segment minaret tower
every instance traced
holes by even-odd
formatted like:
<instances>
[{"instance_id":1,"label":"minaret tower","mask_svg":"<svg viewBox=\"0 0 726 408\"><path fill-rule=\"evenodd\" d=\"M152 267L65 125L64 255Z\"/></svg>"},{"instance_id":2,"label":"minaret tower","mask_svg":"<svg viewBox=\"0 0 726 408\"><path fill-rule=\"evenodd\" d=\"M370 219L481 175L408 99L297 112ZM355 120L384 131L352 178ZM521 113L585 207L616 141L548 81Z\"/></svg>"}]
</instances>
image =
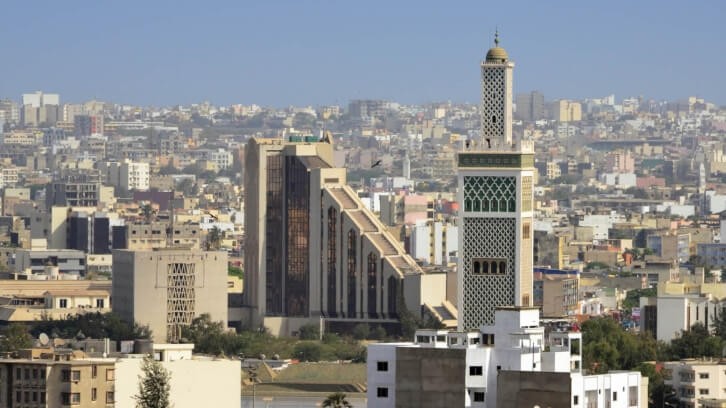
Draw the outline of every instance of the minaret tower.
<instances>
[{"instance_id":1,"label":"minaret tower","mask_svg":"<svg viewBox=\"0 0 726 408\"><path fill-rule=\"evenodd\" d=\"M494 40L494 47L490 49L481 65L481 140L466 144L466 149L457 153L458 185L457 199L460 204L460 257L458 265L458 330L477 330L482 325L493 325L495 308L505 306L531 306L533 289L533 212L534 152L532 143L512 139L512 74L514 66L505 50L499 46L498 32Z\"/></svg>"}]
</instances>

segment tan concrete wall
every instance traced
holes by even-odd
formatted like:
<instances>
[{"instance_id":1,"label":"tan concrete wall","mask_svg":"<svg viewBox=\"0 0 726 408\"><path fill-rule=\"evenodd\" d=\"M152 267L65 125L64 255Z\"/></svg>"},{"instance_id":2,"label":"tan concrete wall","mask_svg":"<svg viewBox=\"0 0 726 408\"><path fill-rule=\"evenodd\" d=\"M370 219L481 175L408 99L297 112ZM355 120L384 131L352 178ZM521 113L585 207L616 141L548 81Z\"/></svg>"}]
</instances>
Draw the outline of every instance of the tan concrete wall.
<instances>
[{"instance_id":1,"label":"tan concrete wall","mask_svg":"<svg viewBox=\"0 0 726 408\"><path fill-rule=\"evenodd\" d=\"M403 408L417 408L462 407L465 403L465 393L462 387L465 382L466 364L465 349L449 349L449 350L401 347L396 349L396 407Z\"/></svg>"},{"instance_id":2,"label":"tan concrete wall","mask_svg":"<svg viewBox=\"0 0 726 408\"><path fill-rule=\"evenodd\" d=\"M535 406L548 407L571 407L571 382L569 373L524 372L518 371L498 371L496 407L523 408L530 408ZM578 405L583 405L585 401L580 401Z\"/></svg>"}]
</instances>

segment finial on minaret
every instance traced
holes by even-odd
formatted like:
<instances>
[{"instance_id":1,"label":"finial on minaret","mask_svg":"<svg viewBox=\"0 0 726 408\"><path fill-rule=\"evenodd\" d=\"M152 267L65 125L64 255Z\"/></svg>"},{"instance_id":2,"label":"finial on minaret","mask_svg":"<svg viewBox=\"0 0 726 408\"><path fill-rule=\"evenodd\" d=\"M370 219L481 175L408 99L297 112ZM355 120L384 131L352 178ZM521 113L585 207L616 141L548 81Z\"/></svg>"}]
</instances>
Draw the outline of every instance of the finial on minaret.
<instances>
[{"instance_id":1,"label":"finial on minaret","mask_svg":"<svg viewBox=\"0 0 726 408\"><path fill-rule=\"evenodd\" d=\"M495 34L494 41L495 47L498 47L499 45L499 38L498 29L499 28L495 29Z\"/></svg>"}]
</instances>

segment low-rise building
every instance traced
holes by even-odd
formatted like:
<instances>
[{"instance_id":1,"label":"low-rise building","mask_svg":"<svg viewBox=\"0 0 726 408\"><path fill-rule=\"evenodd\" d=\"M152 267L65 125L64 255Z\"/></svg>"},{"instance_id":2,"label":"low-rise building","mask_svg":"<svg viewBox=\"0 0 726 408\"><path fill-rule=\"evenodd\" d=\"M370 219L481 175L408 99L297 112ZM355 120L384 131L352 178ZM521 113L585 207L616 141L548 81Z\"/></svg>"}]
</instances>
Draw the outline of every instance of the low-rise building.
<instances>
[{"instance_id":1,"label":"low-rise building","mask_svg":"<svg viewBox=\"0 0 726 408\"><path fill-rule=\"evenodd\" d=\"M456 406L493 408L521 406L594 407L647 407L647 381L637 372L615 372L599 375L582 375L582 335L578 332L552 332L546 340L544 327L539 324L539 310L535 308L505 307L496 309L494 326L482 326L479 332L450 332L443 330L418 330L413 342L372 344L368 346L367 369L369 406L382 407L429 407Z\"/></svg>"}]
</instances>

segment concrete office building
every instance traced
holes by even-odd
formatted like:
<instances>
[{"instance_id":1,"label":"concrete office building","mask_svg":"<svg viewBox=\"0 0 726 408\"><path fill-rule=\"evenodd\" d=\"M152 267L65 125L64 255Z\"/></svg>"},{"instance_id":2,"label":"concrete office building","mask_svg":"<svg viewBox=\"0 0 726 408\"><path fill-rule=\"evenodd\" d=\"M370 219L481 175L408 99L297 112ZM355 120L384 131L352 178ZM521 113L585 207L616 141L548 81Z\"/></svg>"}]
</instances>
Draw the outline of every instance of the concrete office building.
<instances>
[{"instance_id":1,"label":"concrete office building","mask_svg":"<svg viewBox=\"0 0 726 408\"><path fill-rule=\"evenodd\" d=\"M534 151L531 142L512 140L512 73L514 65L495 37L495 48L490 49L481 65L481 140L468 142L466 150L458 152L458 186L457 201L462 204L460 215L459 241L461 245L458 267L458 296L459 330L477 329L483 324L493 324L495 308L501 306L532 306L533 226Z\"/></svg>"},{"instance_id":2,"label":"concrete office building","mask_svg":"<svg viewBox=\"0 0 726 408\"><path fill-rule=\"evenodd\" d=\"M445 274L425 274L373 213L364 206L357 194L346 185L346 168L333 168L333 146L328 140L320 141L315 137L293 137L288 141L277 139L251 139L246 146L245 171L245 273L245 302L250 308L250 319L253 326L263 324L275 334L291 334L305 323L326 324L336 326L362 323L398 325L399 296L404 295L407 309L419 314L422 305L440 306L445 300Z\"/></svg>"},{"instance_id":3,"label":"concrete office building","mask_svg":"<svg viewBox=\"0 0 726 408\"><path fill-rule=\"evenodd\" d=\"M185 249L162 249L149 251L113 250L113 300L112 309L126 320L149 326L156 341L179 342L182 327L188 326L195 317L206 313L210 315L212 320L227 323L227 253L219 251L213 252Z\"/></svg>"},{"instance_id":4,"label":"concrete office building","mask_svg":"<svg viewBox=\"0 0 726 408\"><path fill-rule=\"evenodd\" d=\"M532 91L531 93L525 94L518 94L516 97L516 107L515 118L526 121L534 121L546 118L545 117L545 106L544 95L538 91Z\"/></svg>"}]
</instances>

